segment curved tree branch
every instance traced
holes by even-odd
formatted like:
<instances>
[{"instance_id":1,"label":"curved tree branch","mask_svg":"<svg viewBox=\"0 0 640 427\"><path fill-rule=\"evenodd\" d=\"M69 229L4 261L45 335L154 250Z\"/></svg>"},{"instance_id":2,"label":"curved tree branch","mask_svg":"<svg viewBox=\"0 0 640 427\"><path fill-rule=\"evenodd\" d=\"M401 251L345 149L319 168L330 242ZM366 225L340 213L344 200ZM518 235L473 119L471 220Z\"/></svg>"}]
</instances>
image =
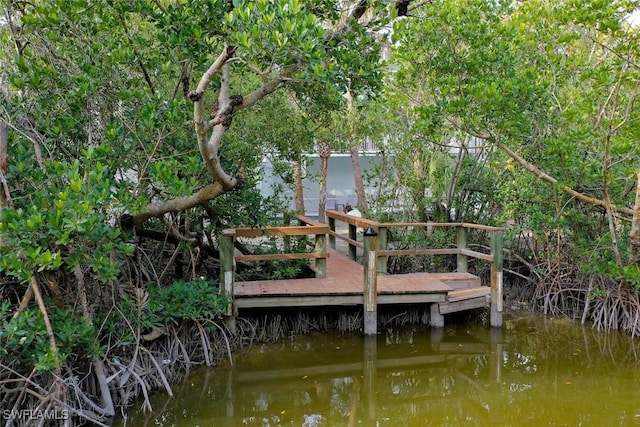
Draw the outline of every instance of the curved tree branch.
<instances>
[{"instance_id":1,"label":"curved tree branch","mask_svg":"<svg viewBox=\"0 0 640 427\"><path fill-rule=\"evenodd\" d=\"M235 113L253 105L282 86L300 65L298 64L283 68L271 79L267 81L260 87L245 95L231 95L230 86L231 63L237 46L225 45L224 49L201 77L195 90L188 93L188 98L194 102L194 125L199 149L207 170L214 182L190 196L176 198L168 201L151 203L141 212L133 215L125 214L120 219L121 227L130 228L141 224L149 218L161 216L169 212L176 212L203 204L237 187L242 184L241 173L236 177L229 174L222 167L220 156L220 146L224 136L231 124ZM206 112L204 102L205 94L214 77L220 73L221 79L217 100L214 104L210 114L210 119L205 119ZM359 1L355 13L364 13L367 1ZM348 31L348 26L342 26L338 32Z\"/></svg>"},{"instance_id":2,"label":"curved tree branch","mask_svg":"<svg viewBox=\"0 0 640 427\"><path fill-rule=\"evenodd\" d=\"M176 212L188 209L202 204L219 196L227 191L218 181L205 187L190 196L180 197L168 201L151 203L147 206L143 212L133 215L124 214L120 219L121 227L128 229L141 224L149 218L161 216L169 212Z\"/></svg>"},{"instance_id":3,"label":"curved tree branch","mask_svg":"<svg viewBox=\"0 0 640 427\"><path fill-rule=\"evenodd\" d=\"M626 207L619 207L615 205L599 199L597 199L574 190L568 186L559 184L557 179L556 179L534 165L528 162L511 149L500 143L496 143L496 146L502 151L527 170L542 180L560 188L564 192L581 201L591 205L609 209L615 212L623 213L629 215L633 215L634 210Z\"/></svg>"}]
</instances>

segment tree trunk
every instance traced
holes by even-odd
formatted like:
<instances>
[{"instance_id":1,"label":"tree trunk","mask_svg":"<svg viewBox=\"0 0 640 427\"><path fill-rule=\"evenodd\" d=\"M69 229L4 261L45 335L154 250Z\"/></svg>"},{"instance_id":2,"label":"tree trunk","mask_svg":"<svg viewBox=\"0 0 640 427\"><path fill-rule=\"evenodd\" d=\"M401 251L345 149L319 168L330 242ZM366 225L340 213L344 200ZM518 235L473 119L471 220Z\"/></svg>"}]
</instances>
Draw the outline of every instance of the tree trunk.
<instances>
[{"instance_id":1,"label":"tree trunk","mask_svg":"<svg viewBox=\"0 0 640 427\"><path fill-rule=\"evenodd\" d=\"M318 217L318 221L324 223L326 219L327 180L328 176L328 163L331 151L328 143L324 141L318 142L318 151L320 159L320 171L319 194Z\"/></svg>"},{"instance_id":2,"label":"tree trunk","mask_svg":"<svg viewBox=\"0 0 640 427\"><path fill-rule=\"evenodd\" d=\"M354 176L355 185L355 189L357 196L359 209L365 212L368 208L368 205L363 180L362 174L362 170L360 162L358 145L355 145L350 148L350 152Z\"/></svg>"},{"instance_id":3,"label":"tree trunk","mask_svg":"<svg viewBox=\"0 0 640 427\"><path fill-rule=\"evenodd\" d=\"M294 171L293 170L294 185L294 189L295 207L296 211L300 214L305 214L304 198L302 168L302 164L300 156L295 160L293 161Z\"/></svg>"},{"instance_id":4,"label":"tree trunk","mask_svg":"<svg viewBox=\"0 0 640 427\"><path fill-rule=\"evenodd\" d=\"M355 189L358 201L358 206L361 211L366 212L368 207L362 174L362 171L359 154L359 147L358 136L353 122L356 118L356 110L351 92L347 88L346 96L349 115L351 121L351 138L352 144L350 148L350 154L354 176L355 185Z\"/></svg>"},{"instance_id":5,"label":"tree trunk","mask_svg":"<svg viewBox=\"0 0 640 427\"><path fill-rule=\"evenodd\" d=\"M640 245L640 171L638 171L637 176L637 181L635 202L633 212L632 225L630 235L630 256L629 263L632 265L638 264L640 260L639 261Z\"/></svg>"},{"instance_id":6,"label":"tree trunk","mask_svg":"<svg viewBox=\"0 0 640 427\"><path fill-rule=\"evenodd\" d=\"M413 170L415 178L415 185L411 186L412 198L418 214L418 221L423 222L427 222L430 220L426 202L426 197L425 195L427 187L426 186L427 178L421 156L416 156L413 163Z\"/></svg>"}]
</instances>

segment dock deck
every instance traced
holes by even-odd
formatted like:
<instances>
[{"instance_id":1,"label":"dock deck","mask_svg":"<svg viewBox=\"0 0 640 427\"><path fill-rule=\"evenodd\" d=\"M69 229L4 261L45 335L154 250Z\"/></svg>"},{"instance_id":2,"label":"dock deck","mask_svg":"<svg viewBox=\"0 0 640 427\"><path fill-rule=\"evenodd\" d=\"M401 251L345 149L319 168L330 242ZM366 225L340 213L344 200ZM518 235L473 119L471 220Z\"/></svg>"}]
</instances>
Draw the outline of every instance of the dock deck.
<instances>
[{"instance_id":1,"label":"dock deck","mask_svg":"<svg viewBox=\"0 0 640 427\"><path fill-rule=\"evenodd\" d=\"M425 304L429 306L431 327L444 327L444 314L479 308L491 308L491 326L502 326L502 228L465 223L384 223L353 217L334 211L327 211L328 225L299 215L300 225L269 227L263 229L241 228L225 230L220 237L221 292L231 297L232 302L227 314L231 326L239 311L254 308L269 308L339 306L363 306L365 335L374 335L376 331L378 305L404 304ZM316 273L316 278L280 280L237 281L235 273L236 261L247 262L292 259L309 259ZM424 229L442 227L456 229L456 243L445 248L427 248L397 249L387 243L388 229L393 227ZM315 247L311 253L291 253L240 255L234 253L234 240L238 238L251 238L304 236L315 235ZM440 273L423 272L392 275L387 274L387 260L393 256L417 256L422 255L455 255L457 264L456 272ZM467 230L478 230L490 234L490 253L470 250L467 240ZM468 257L490 262L491 269L490 286L483 285L480 278L468 272ZM348 225L348 237L336 232L336 220ZM336 239L345 240L347 256L336 249ZM358 241L358 230L362 230L362 241ZM363 264L356 262L359 257Z\"/></svg>"},{"instance_id":2,"label":"dock deck","mask_svg":"<svg viewBox=\"0 0 640 427\"><path fill-rule=\"evenodd\" d=\"M332 248L328 250L326 278L293 279L287 280L268 280L241 282L235 282L234 298L237 308L244 308L306 306L321 306L362 305L364 296L363 277L363 266ZM469 273L411 273L399 275L377 275L377 284L378 304L427 303L446 302L448 294L457 290L481 287L480 278Z\"/></svg>"}]
</instances>

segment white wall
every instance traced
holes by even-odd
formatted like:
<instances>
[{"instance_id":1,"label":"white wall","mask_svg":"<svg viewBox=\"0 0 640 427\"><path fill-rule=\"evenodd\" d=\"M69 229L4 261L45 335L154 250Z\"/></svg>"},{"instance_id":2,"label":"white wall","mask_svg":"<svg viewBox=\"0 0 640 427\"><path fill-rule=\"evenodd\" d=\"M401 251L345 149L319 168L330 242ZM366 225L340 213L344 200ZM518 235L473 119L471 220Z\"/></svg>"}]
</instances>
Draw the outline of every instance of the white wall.
<instances>
[{"instance_id":1,"label":"white wall","mask_svg":"<svg viewBox=\"0 0 640 427\"><path fill-rule=\"evenodd\" d=\"M349 155L334 155L329 158L327 184L327 209L342 208L344 204L357 205L357 199L351 159ZM303 183L306 215L316 216L318 212L319 194L319 173L320 159L315 156L310 159L305 169ZM260 189L263 196L273 195L273 184L282 182L279 178L273 175L273 167L266 158L263 162L263 180L260 184ZM360 155L362 171L371 171L376 160L375 156ZM289 187L286 193L293 199L293 191ZM289 207L294 210L294 203L292 199Z\"/></svg>"}]
</instances>

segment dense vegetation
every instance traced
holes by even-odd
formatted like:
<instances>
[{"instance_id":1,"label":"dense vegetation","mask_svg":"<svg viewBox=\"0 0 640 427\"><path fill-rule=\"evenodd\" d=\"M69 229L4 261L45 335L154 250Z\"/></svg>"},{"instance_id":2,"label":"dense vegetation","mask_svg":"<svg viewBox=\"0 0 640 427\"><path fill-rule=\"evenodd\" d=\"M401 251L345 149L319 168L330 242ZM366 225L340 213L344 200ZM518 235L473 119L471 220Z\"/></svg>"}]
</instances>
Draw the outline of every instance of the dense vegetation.
<instances>
[{"instance_id":1,"label":"dense vegetation","mask_svg":"<svg viewBox=\"0 0 640 427\"><path fill-rule=\"evenodd\" d=\"M36 404L42 409L63 407L76 416L98 421L152 386L169 387L170 378L197 360L212 364L216 339L227 337L219 317L228 302L216 293L218 269L216 236L223 227L263 225L283 213L282 196L264 200L256 189L263 155L279 161L281 175L300 200L303 153L317 149L324 162L332 150L351 150L357 174L357 146L365 137L381 146L379 169L356 180L360 205L373 217L385 215L395 202L405 220L463 218L467 221L509 226L508 278L520 301L549 313L562 313L595 321L597 326L639 333L640 165L640 48L638 28L628 24L637 1L504 1L458 0L374 2L271 0L144 0L27 1L1 0L0 213L0 399L8 410ZM381 60L381 49L392 51L388 61ZM366 196L364 183L376 190Z\"/></svg>"}]
</instances>

